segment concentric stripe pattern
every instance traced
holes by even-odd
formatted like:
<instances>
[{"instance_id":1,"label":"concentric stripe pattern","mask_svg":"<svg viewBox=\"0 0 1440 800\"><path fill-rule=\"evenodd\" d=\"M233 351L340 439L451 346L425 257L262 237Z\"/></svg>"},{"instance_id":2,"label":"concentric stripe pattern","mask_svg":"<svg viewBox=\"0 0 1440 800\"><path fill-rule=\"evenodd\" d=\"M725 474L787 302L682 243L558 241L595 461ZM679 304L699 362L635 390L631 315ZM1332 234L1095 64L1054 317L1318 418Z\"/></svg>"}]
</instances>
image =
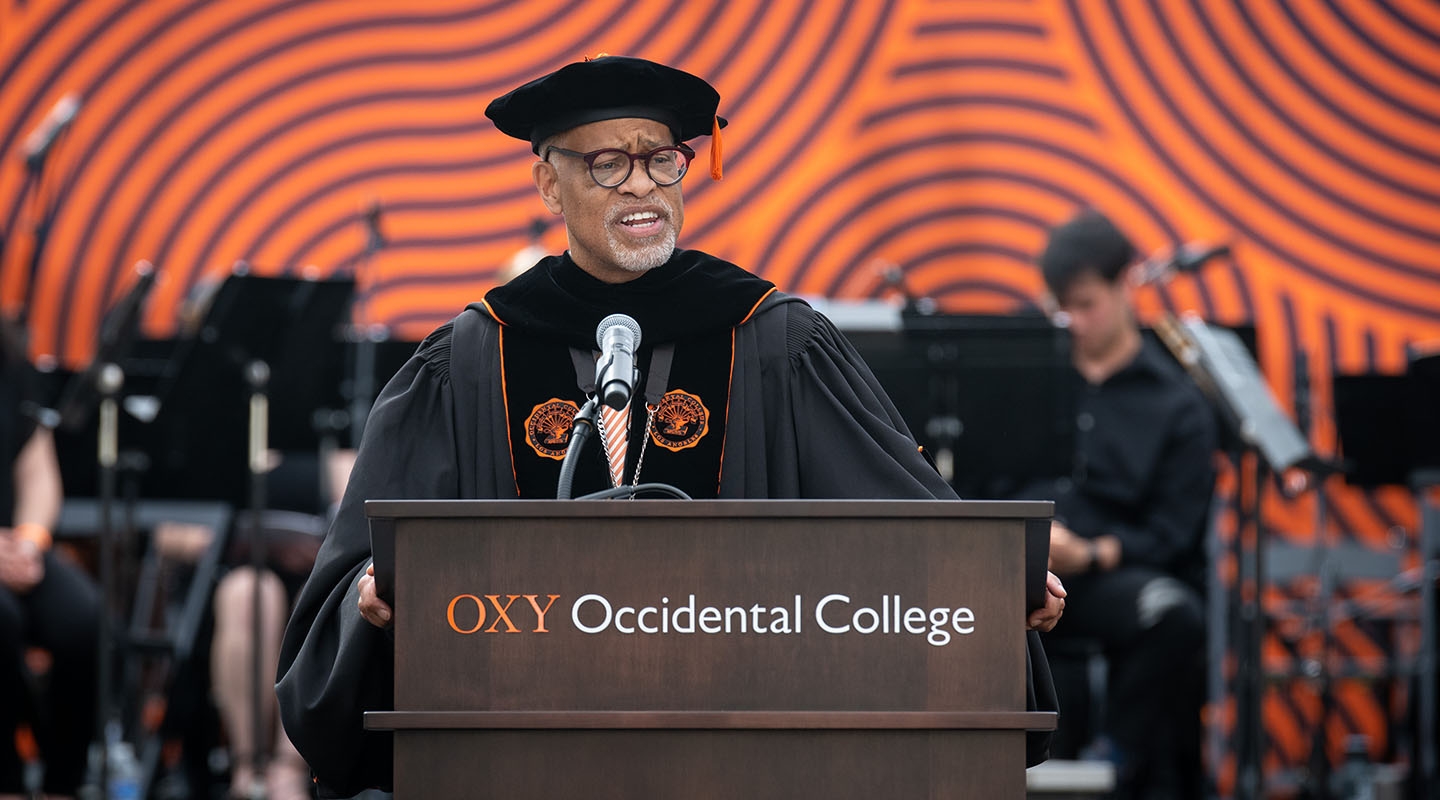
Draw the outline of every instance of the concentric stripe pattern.
<instances>
[{"instance_id":1,"label":"concentric stripe pattern","mask_svg":"<svg viewBox=\"0 0 1440 800\"><path fill-rule=\"evenodd\" d=\"M527 147L497 133L482 115L489 98L547 70L598 51L645 56L697 72L718 86L727 118L725 181L687 177L688 223L681 241L749 267L794 292L854 298L886 295L885 270L898 266L911 290L955 311L1009 312L1039 303L1041 283L1031 264L1047 227L1087 204L1121 222L1145 252L1178 241L1231 242L1235 258L1137 294L1145 317L1189 310L1221 322L1255 321L1263 369L1282 404L1293 404L1297 357L1305 356L1312 379L1316 447L1336 451L1328 378L1333 371L1401 370L1407 346L1440 339L1440 13L1425 0L1173 0L959 2L931 0L621 2L617 0L245 0L0 0L0 301L28 314L35 350L76 366L90 358L102 310L129 287L137 259L154 261L162 276L145 321L151 335L172 333L178 302L201 280L245 262L261 274L355 274L362 291L356 317L416 338L489 288L545 212L530 185ZM1328 518L1338 531L1377 549L1415 534L1413 499L1401 490L1365 493L1327 484ZM1276 764L1298 764L1315 707L1301 686L1266 705ZM27 137L68 93L83 104L37 173L23 163ZM1335 719L1384 743L1390 700L1366 691L1343 692ZM1266 498L1273 535L1309 542L1316 520L1314 496ZM1382 634L1357 626L1334 639L1348 656L1387 646ZM542 244L558 252L565 236L553 220ZM1276 658L1304 648L1276 632Z\"/></svg>"}]
</instances>

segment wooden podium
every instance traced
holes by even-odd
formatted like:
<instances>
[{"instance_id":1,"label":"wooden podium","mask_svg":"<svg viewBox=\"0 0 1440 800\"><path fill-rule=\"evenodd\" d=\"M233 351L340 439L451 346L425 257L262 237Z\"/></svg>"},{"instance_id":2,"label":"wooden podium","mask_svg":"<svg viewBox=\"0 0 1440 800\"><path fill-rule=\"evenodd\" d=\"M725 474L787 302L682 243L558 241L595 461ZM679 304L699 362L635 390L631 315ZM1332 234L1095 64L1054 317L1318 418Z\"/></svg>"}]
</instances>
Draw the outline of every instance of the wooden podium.
<instances>
[{"instance_id":1,"label":"wooden podium","mask_svg":"<svg viewBox=\"0 0 1440 800\"><path fill-rule=\"evenodd\" d=\"M1025 731L1054 729L1055 713L1026 713L1025 542L1048 541L1049 502L841 501L368 501L378 571L394 570L395 710L365 714L367 728L394 731L396 798L602 799L1024 798ZM393 543L393 566L381 554Z\"/></svg>"}]
</instances>

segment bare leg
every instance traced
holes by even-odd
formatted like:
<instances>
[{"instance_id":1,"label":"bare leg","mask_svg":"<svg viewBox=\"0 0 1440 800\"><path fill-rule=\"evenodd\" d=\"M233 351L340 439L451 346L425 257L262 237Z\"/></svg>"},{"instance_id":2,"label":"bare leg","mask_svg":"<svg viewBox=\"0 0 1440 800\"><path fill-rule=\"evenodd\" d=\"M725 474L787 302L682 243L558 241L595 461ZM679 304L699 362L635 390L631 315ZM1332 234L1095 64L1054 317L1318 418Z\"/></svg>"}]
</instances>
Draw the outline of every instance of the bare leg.
<instances>
[{"instance_id":1,"label":"bare leg","mask_svg":"<svg viewBox=\"0 0 1440 800\"><path fill-rule=\"evenodd\" d=\"M229 571L215 591L215 628L211 654L212 690L231 748L233 764L231 794L242 797L250 795L260 777L254 773L255 756L268 748L269 742L253 742L252 707L252 593L255 589L254 572L246 566ZM288 608L284 587L276 575L267 571L260 578L262 663L269 665L269 671L261 676L263 730L276 728L277 711L272 676L278 660L278 651Z\"/></svg>"},{"instance_id":2,"label":"bare leg","mask_svg":"<svg viewBox=\"0 0 1440 800\"><path fill-rule=\"evenodd\" d=\"M285 733L282 726L276 725L274 752L268 766L266 780L269 800L305 800L311 797L310 791L311 781L308 767Z\"/></svg>"}]
</instances>

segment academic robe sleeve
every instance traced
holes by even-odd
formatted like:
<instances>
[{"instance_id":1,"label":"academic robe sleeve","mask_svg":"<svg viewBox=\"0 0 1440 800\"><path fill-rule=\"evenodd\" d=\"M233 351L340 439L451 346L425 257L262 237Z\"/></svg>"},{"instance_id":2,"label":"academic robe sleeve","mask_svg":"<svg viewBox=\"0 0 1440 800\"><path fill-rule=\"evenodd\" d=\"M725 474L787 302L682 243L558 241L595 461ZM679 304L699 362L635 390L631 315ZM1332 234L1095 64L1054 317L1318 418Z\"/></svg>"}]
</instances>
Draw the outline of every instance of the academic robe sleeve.
<instances>
[{"instance_id":1,"label":"academic robe sleeve","mask_svg":"<svg viewBox=\"0 0 1440 800\"><path fill-rule=\"evenodd\" d=\"M812 498L956 499L956 494L923 455L891 400L854 348L828 319L803 303L791 301L768 313L784 315L785 362L766 364L764 382L766 396L768 497Z\"/></svg>"},{"instance_id":2,"label":"academic robe sleeve","mask_svg":"<svg viewBox=\"0 0 1440 800\"><path fill-rule=\"evenodd\" d=\"M448 339L433 334L384 389L373 408L339 511L319 551L313 570L299 595L282 643L276 687L284 728L318 779L322 797L349 797L366 788L390 785L392 769L391 734L363 730L363 712L393 708L393 641L389 632L371 625L359 616L357 582L370 560L369 530L363 507L365 499L424 499L458 497L455 408L449 380Z\"/></svg>"}]
</instances>

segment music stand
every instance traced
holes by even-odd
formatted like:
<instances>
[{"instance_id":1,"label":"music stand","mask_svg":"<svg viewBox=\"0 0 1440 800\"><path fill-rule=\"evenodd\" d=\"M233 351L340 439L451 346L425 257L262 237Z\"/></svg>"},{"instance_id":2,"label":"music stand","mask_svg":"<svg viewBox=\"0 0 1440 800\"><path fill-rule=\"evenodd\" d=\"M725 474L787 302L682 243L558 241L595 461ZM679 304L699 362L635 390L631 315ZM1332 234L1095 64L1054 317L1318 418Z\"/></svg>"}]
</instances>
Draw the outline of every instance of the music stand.
<instances>
[{"instance_id":1,"label":"music stand","mask_svg":"<svg viewBox=\"0 0 1440 800\"><path fill-rule=\"evenodd\" d=\"M929 417L917 436L948 445L953 451L952 484L961 496L969 499L1014 497L1030 484L1070 475L1073 467L1075 390L1068 333L1042 316L954 315L905 315L903 332L911 347L923 355L926 368Z\"/></svg>"},{"instance_id":2,"label":"music stand","mask_svg":"<svg viewBox=\"0 0 1440 800\"><path fill-rule=\"evenodd\" d=\"M270 446L279 449L307 449L319 446L312 422L314 409L334 404L335 378L340 372L330 343L347 317L354 285L351 279L308 280L303 278L254 276L242 270L227 277L216 292L196 334L180 343L166 369L158 390L160 408L155 420L154 467L147 487L155 494L222 499L240 508L247 502L246 430L249 390L244 374L246 364L259 360L270 366L271 405Z\"/></svg>"},{"instance_id":3,"label":"music stand","mask_svg":"<svg viewBox=\"0 0 1440 800\"><path fill-rule=\"evenodd\" d=\"M1412 486L1418 473L1440 470L1440 420L1435 411L1440 405L1440 356L1414 360L1405 374L1337 374L1332 378L1337 430L1344 462L1347 483L1361 487Z\"/></svg>"},{"instance_id":4,"label":"music stand","mask_svg":"<svg viewBox=\"0 0 1440 800\"><path fill-rule=\"evenodd\" d=\"M1370 488L1389 485L1407 485L1415 458L1409 433L1415 421L1407 375L1368 374L1336 374L1333 378L1333 398L1338 436L1342 455L1346 482L1352 485Z\"/></svg>"},{"instance_id":5,"label":"music stand","mask_svg":"<svg viewBox=\"0 0 1440 800\"><path fill-rule=\"evenodd\" d=\"M1280 407L1261 374L1255 359L1240 337L1233 331L1192 318L1184 320L1181 324L1197 348L1192 374L1198 371L1197 381L1219 406L1226 424L1239 441L1259 454L1269 469L1277 475L1293 467L1315 468L1319 466L1309 442L1293 421Z\"/></svg>"},{"instance_id":6,"label":"music stand","mask_svg":"<svg viewBox=\"0 0 1440 800\"><path fill-rule=\"evenodd\" d=\"M1232 545L1237 569L1229 599L1229 619L1235 620L1234 640L1236 653L1235 701L1237 712L1236 796L1261 797L1263 724L1261 710L1264 669L1262 655L1266 623L1263 600L1266 571L1262 501L1268 477L1297 467L1323 474L1326 470L1293 420L1281 408L1261 374L1254 356L1235 332L1195 318L1177 320L1168 317L1157 330L1204 393L1219 407L1228 439L1241 447L1230 455L1239 475L1245 451L1254 452L1258 458L1251 490L1253 508L1244 508L1244 492L1237 492L1237 534ZM1211 702L1220 702L1222 691L1220 663L1212 663ZM1208 575L1212 593L1224 584L1217 572L1218 546ZM1212 602L1212 628L1218 628L1227 621L1223 608ZM1253 547L1246 551L1244 534L1246 518L1254 528ZM1218 661L1212 648L1211 661Z\"/></svg>"},{"instance_id":7,"label":"music stand","mask_svg":"<svg viewBox=\"0 0 1440 800\"><path fill-rule=\"evenodd\" d=\"M1440 512L1426 495L1440 483L1440 421L1434 410L1440 407L1440 356L1432 355L1412 359L1405 375L1367 374L1333 375L1333 387L1336 421L1347 483L1368 488L1392 485L1406 486L1415 491L1421 503L1421 528L1419 534L1421 568L1419 584L1421 641L1416 668L1417 687L1416 796L1431 796L1440 783L1440 765L1437 761L1437 656L1436 583L1440 578Z\"/></svg>"}]
</instances>

